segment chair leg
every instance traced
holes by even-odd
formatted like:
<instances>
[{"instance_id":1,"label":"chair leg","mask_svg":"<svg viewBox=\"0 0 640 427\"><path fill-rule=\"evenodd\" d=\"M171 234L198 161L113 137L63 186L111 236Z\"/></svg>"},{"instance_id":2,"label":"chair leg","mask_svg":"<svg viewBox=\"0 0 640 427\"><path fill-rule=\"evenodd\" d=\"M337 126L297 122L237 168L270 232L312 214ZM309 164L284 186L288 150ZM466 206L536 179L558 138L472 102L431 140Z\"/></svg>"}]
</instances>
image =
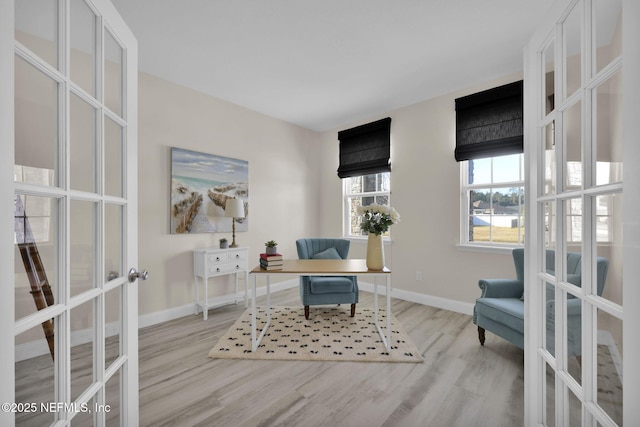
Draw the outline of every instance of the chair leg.
<instances>
[{"instance_id":1,"label":"chair leg","mask_svg":"<svg viewBox=\"0 0 640 427\"><path fill-rule=\"evenodd\" d=\"M482 328L478 326L478 334L479 340L481 345L484 346L485 340L485 329Z\"/></svg>"},{"instance_id":2,"label":"chair leg","mask_svg":"<svg viewBox=\"0 0 640 427\"><path fill-rule=\"evenodd\" d=\"M309 320L309 305L305 305L307 306L304 306L305 319Z\"/></svg>"},{"instance_id":3,"label":"chair leg","mask_svg":"<svg viewBox=\"0 0 640 427\"><path fill-rule=\"evenodd\" d=\"M354 303L355 304L351 304L351 317L354 317L355 315L356 308L356 304Z\"/></svg>"}]
</instances>

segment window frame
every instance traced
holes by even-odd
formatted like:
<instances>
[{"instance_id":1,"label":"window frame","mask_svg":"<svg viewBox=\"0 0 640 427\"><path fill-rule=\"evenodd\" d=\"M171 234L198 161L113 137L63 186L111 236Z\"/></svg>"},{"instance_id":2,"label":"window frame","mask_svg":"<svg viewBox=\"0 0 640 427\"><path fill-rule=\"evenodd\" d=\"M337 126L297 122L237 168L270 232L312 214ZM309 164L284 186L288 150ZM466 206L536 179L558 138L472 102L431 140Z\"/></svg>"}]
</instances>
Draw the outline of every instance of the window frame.
<instances>
[{"instance_id":1,"label":"window frame","mask_svg":"<svg viewBox=\"0 0 640 427\"><path fill-rule=\"evenodd\" d=\"M494 159L505 156L488 157L484 159L491 159L491 182L469 184L469 178L468 173L470 160L460 161L460 234L458 247L465 250L509 253L515 248L520 248L524 247L524 241L520 243L497 242L487 241L470 241L469 236L470 228L469 223L470 201L469 192L473 190L491 190L516 187L521 189L519 200L519 212L523 212L522 219L518 225L518 232L519 240L523 240L525 236L524 230L525 202L524 154L520 152L518 164L520 180L499 182L494 182ZM490 202L492 207L493 201L493 196ZM490 230L491 237L493 230Z\"/></svg>"},{"instance_id":2,"label":"window frame","mask_svg":"<svg viewBox=\"0 0 640 427\"><path fill-rule=\"evenodd\" d=\"M388 202L385 206L391 206L391 172L380 172L372 174L353 176L342 179L342 196L343 206L342 210L343 214L342 225L342 234L344 238L354 240L366 240L368 235L357 235L351 234L352 213L350 209L351 204L350 201L352 198L363 197L377 197L382 196L387 198ZM388 176L388 191L377 191L354 193L350 193L351 185L351 180L355 178L361 178L370 175L381 175L386 173ZM391 230L389 230L382 235L384 241L391 241Z\"/></svg>"}]
</instances>

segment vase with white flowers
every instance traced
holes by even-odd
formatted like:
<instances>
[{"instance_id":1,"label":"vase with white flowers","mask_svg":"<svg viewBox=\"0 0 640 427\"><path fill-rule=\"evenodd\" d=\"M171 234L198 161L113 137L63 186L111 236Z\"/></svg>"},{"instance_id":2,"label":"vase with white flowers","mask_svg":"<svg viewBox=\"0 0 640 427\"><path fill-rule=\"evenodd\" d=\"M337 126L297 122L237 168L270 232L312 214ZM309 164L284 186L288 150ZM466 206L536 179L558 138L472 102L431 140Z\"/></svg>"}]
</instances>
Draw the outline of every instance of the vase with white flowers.
<instances>
[{"instance_id":1,"label":"vase with white flowers","mask_svg":"<svg viewBox=\"0 0 640 427\"><path fill-rule=\"evenodd\" d=\"M383 245L382 244L382 234L388 231L390 226L400 221L400 216L396 210L392 207L375 204L365 206L359 206L357 212L361 217L360 228L368 234L367 255L366 261L368 270L382 270L385 266Z\"/></svg>"}]
</instances>

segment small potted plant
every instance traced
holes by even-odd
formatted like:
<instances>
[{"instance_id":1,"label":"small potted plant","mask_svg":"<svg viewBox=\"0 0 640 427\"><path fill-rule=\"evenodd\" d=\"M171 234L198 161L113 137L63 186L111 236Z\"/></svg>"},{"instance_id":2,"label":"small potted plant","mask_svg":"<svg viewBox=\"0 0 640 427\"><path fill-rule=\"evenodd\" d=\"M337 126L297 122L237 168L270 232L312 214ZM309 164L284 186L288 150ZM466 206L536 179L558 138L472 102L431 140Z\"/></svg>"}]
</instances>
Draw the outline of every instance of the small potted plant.
<instances>
[{"instance_id":1,"label":"small potted plant","mask_svg":"<svg viewBox=\"0 0 640 427\"><path fill-rule=\"evenodd\" d=\"M277 254L277 243L273 240L271 240L265 243L266 249L266 254L270 255Z\"/></svg>"},{"instance_id":2,"label":"small potted plant","mask_svg":"<svg viewBox=\"0 0 640 427\"><path fill-rule=\"evenodd\" d=\"M219 245L221 249L224 249L228 248L228 240L225 238L221 238L219 241Z\"/></svg>"}]
</instances>

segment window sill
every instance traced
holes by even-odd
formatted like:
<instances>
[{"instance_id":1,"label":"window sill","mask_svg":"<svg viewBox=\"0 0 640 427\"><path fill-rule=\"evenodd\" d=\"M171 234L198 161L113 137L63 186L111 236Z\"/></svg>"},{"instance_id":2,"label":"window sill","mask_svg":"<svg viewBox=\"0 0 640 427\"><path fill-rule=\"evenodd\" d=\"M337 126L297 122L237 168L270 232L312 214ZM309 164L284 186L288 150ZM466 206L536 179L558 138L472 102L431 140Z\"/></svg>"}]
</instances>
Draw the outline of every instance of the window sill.
<instances>
[{"instance_id":1,"label":"window sill","mask_svg":"<svg viewBox=\"0 0 640 427\"><path fill-rule=\"evenodd\" d=\"M510 254L516 248L520 248L523 246L515 246L517 245L509 246L486 245L472 244L457 244L456 247L460 250L465 251L476 252L491 253L506 254Z\"/></svg>"},{"instance_id":2,"label":"window sill","mask_svg":"<svg viewBox=\"0 0 640 427\"><path fill-rule=\"evenodd\" d=\"M352 237L344 237L342 238L352 241L350 242L366 244L368 242L368 238L366 237L356 237L350 236ZM383 244L384 246L388 246L392 244L392 239L383 237Z\"/></svg>"}]
</instances>

